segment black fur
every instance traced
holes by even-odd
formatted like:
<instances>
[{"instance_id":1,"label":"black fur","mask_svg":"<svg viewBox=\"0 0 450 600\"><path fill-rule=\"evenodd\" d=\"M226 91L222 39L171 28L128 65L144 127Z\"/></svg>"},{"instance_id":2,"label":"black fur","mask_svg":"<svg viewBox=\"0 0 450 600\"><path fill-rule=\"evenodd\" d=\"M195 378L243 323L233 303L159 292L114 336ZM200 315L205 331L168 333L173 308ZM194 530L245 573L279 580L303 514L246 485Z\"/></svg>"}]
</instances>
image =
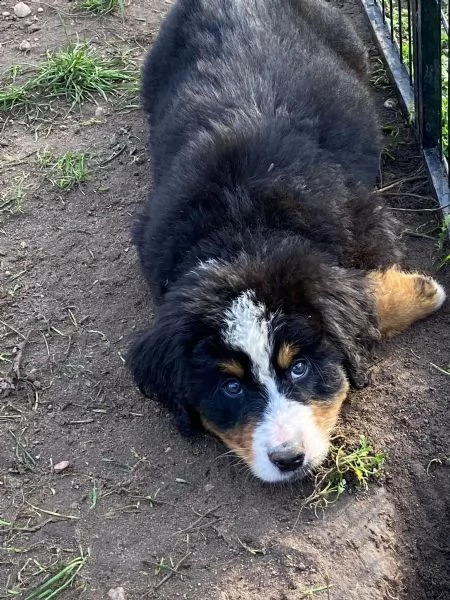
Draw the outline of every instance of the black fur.
<instances>
[{"instance_id":1,"label":"black fur","mask_svg":"<svg viewBox=\"0 0 450 600\"><path fill-rule=\"evenodd\" d=\"M146 207L136 223L134 235L142 267L159 307L152 328L142 334L130 350L129 365L143 393L157 395L175 411L185 430L197 422L204 395L213 397L219 376L209 362L224 351L220 333L226 308L239 293L251 289L268 310L281 314L287 323L298 322L297 341L301 344L309 326L317 338L314 351L330 359L321 361L333 381L333 364L344 364L355 386L365 382L364 351L378 336L375 314L364 272L370 269L388 266L400 260L393 223L380 198L372 192L378 168L379 144L375 110L365 84L365 51L355 32L341 14L320 0L178 0L163 24L145 65L142 93L150 121L154 187ZM198 264L213 259L217 262L205 268Z\"/></svg>"}]
</instances>

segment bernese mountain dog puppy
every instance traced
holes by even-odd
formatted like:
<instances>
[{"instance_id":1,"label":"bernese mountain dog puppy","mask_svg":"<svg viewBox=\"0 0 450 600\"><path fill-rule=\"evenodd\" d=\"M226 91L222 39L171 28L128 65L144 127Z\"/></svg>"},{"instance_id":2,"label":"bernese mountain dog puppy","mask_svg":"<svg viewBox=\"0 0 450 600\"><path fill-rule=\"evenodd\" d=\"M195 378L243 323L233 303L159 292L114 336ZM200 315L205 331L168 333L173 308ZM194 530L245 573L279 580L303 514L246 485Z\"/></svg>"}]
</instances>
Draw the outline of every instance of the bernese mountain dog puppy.
<instances>
[{"instance_id":1,"label":"bernese mountain dog puppy","mask_svg":"<svg viewBox=\"0 0 450 600\"><path fill-rule=\"evenodd\" d=\"M157 304L157 314L150 328L138 336L127 359L137 385L147 396L156 396L175 413L181 430L188 434L202 426L217 436L247 463L254 475L267 482L280 482L303 476L327 455L330 435L350 387L366 384L365 352L380 336L396 333L440 307L446 294L433 279L394 267L401 257L393 218L373 189L377 176L380 147L376 111L365 84L366 52L354 29L340 12L319 0L177 0L167 16L145 64L142 87L144 107L149 115L154 188L133 232L141 265Z\"/></svg>"}]
</instances>

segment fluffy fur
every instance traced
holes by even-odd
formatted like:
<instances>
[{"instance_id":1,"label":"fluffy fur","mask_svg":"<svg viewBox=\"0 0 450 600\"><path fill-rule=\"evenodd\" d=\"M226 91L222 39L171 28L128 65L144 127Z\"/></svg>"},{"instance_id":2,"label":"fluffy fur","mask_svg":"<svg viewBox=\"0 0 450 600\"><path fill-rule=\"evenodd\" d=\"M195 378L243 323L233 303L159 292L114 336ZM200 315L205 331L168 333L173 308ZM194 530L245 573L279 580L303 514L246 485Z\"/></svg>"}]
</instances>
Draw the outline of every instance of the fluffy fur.
<instances>
[{"instance_id":1,"label":"fluffy fur","mask_svg":"<svg viewBox=\"0 0 450 600\"><path fill-rule=\"evenodd\" d=\"M137 384L146 395L155 396L172 409L184 433L204 425L244 459L256 475L267 482L292 479L318 464L327 453L329 436L350 384L365 384L364 352L379 336L376 303L367 271L386 269L400 258L393 221L380 199L372 192L378 168L379 144L375 110L365 84L365 50L352 27L338 11L319 0L178 0L165 20L144 68L143 101L150 120L154 188L133 232L141 264L159 308L152 326L138 337L130 351L129 364Z\"/></svg>"}]
</instances>

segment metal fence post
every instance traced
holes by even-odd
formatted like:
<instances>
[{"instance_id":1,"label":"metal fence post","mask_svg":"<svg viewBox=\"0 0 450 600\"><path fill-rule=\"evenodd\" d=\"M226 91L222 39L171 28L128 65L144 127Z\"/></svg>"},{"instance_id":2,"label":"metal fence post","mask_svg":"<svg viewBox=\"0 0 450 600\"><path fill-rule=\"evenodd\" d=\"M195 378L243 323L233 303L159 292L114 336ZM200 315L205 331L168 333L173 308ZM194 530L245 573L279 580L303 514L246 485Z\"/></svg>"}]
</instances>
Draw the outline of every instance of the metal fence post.
<instances>
[{"instance_id":1,"label":"metal fence post","mask_svg":"<svg viewBox=\"0 0 450 600\"><path fill-rule=\"evenodd\" d=\"M414 43L416 48L414 73L416 101L416 113L420 144L424 149L441 148L441 21L441 11L440 0L414 0L415 38Z\"/></svg>"}]
</instances>

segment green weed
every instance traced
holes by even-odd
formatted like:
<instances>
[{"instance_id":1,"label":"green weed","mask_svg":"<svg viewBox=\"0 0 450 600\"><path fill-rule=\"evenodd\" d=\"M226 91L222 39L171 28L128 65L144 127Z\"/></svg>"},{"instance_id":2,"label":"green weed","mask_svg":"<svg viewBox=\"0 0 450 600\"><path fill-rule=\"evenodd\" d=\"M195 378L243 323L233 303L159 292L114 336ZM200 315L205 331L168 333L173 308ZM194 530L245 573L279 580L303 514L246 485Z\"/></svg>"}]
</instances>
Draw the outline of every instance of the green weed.
<instances>
[{"instance_id":1,"label":"green weed","mask_svg":"<svg viewBox=\"0 0 450 600\"><path fill-rule=\"evenodd\" d=\"M337 501L346 490L350 483L354 483L360 489L367 490L370 480L377 477L381 474L385 460L384 452L376 453L365 436L361 435L358 446L352 450L348 449L345 444L338 446L332 445L328 461L317 471L314 481L314 489L303 505L314 510L323 509Z\"/></svg>"}]
</instances>

